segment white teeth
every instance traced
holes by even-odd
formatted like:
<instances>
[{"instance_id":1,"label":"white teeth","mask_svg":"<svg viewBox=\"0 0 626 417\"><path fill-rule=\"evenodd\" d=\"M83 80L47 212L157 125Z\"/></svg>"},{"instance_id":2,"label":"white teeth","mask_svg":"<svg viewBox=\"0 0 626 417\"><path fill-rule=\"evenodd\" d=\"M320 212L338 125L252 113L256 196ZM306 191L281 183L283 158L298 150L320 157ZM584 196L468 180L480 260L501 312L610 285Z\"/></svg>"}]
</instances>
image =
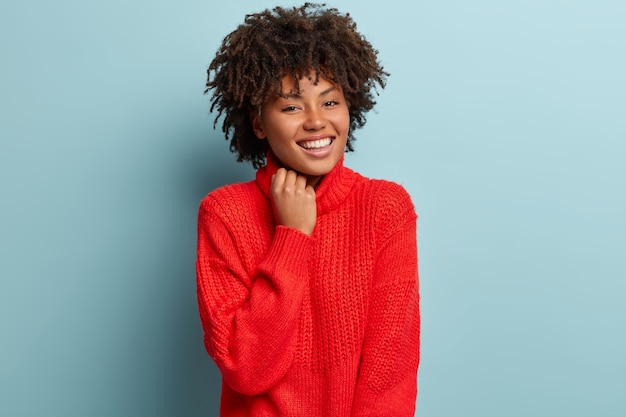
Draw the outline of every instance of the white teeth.
<instances>
[{"instance_id":1,"label":"white teeth","mask_svg":"<svg viewBox=\"0 0 626 417\"><path fill-rule=\"evenodd\" d=\"M323 139L311 141L301 142L298 145L306 149L316 149L328 146L332 143L332 139L330 138L327 138Z\"/></svg>"}]
</instances>

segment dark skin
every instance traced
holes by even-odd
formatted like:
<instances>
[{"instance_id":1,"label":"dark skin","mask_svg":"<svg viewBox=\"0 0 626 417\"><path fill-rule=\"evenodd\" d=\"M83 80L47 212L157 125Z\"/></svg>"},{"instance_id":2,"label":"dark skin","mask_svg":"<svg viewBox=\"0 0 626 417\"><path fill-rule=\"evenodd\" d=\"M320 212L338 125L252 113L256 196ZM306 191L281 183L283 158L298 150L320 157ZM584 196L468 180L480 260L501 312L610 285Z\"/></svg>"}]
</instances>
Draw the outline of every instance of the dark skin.
<instances>
[{"instance_id":1,"label":"dark skin","mask_svg":"<svg viewBox=\"0 0 626 417\"><path fill-rule=\"evenodd\" d=\"M273 208L278 224L297 229L310 236L313 232L316 222L316 196L314 188L324 176L334 168L343 155L349 129L349 117L347 104L341 87L325 79L316 82L311 78L304 77L299 80L302 87L298 93L285 98L272 97L264 105L261 114L251 114L252 125L259 140L267 141L275 156L283 166L274 175L270 186ZM296 91L294 77L287 75L282 79L282 90L287 91ZM304 144L308 144L309 149L303 149Z\"/></svg>"},{"instance_id":2,"label":"dark skin","mask_svg":"<svg viewBox=\"0 0 626 417\"><path fill-rule=\"evenodd\" d=\"M353 151L353 133L366 123L366 113L374 107L376 90L384 88L388 74L378 61L377 52L372 46L356 29L356 25L349 15L340 13L337 9L307 3L301 7L285 8L279 7L246 16L244 23L225 38L208 69L205 94L211 92L211 111L216 111L215 124L222 121L222 129L230 143L230 149L237 154L238 161L250 161L256 169L265 164L265 155L269 149L266 142L258 141L250 122L249 112L257 112L271 95L290 92L277 90L277 81L288 73L298 81L302 76L312 76L315 80L327 79L341 86L349 107L350 128L345 151ZM295 91L299 91L299 85L295 85Z\"/></svg>"},{"instance_id":3,"label":"dark skin","mask_svg":"<svg viewBox=\"0 0 626 417\"><path fill-rule=\"evenodd\" d=\"M297 229L310 236L313 232L316 222L317 212L315 191L312 185L307 185L307 177L292 170L288 170L284 168L280 168L272 178L270 189L273 200L273 207L279 224Z\"/></svg>"}]
</instances>

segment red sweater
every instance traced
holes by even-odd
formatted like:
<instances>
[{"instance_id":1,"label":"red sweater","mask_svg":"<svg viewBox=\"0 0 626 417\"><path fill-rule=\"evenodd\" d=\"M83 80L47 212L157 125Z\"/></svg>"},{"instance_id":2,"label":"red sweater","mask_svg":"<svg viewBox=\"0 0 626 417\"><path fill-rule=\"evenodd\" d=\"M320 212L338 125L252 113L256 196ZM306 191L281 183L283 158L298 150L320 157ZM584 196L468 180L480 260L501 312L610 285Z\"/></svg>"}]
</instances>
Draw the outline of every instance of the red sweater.
<instances>
[{"instance_id":1,"label":"red sweater","mask_svg":"<svg viewBox=\"0 0 626 417\"><path fill-rule=\"evenodd\" d=\"M209 193L200 204L198 230L197 277L199 307L206 349L222 372L221 416L296 416L300 417L413 416L415 408L420 329L416 237L416 215L409 196L401 186L387 181L368 179L343 166L343 160L323 178L316 190L317 222L312 236L275 223L269 191L271 177L278 167L273 158L268 158L268 165L257 172L255 181L226 186Z\"/></svg>"}]
</instances>

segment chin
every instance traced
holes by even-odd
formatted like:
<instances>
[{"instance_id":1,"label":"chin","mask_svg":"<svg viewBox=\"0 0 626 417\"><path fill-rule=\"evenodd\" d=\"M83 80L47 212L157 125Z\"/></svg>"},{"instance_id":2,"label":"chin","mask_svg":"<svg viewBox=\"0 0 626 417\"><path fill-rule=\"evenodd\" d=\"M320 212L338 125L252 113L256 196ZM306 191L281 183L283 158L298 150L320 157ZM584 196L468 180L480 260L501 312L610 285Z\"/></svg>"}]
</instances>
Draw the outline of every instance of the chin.
<instances>
[{"instance_id":1,"label":"chin","mask_svg":"<svg viewBox=\"0 0 626 417\"><path fill-rule=\"evenodd\" d=\"M301 172L306 175L311 176L323 176L331 172L338 162L339 161L334 161L336 162L326 164L323 166L318 167L311 169L306 169L302 171Z\"/></svg>"}]
</instances>

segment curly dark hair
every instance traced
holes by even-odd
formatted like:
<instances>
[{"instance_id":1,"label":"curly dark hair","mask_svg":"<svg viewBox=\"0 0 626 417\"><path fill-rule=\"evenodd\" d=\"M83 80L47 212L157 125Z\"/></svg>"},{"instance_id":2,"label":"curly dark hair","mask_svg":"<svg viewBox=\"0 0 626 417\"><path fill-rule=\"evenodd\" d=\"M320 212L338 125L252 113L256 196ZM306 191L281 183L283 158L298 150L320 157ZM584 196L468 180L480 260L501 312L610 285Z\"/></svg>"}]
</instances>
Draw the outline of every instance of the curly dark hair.
<instances>
[{"instance_id":1,"label":"curly dark hair","mask_svg":"<svg viewBox=\"0 0 626 417\"><path fill-rule=\"evenodd\" d=\"M306 3L300 7L286 8L278 7L258 13L247 15L243 24L226 36L208 68L205 94L212 91L210 112L217 110L214 128L223 114L222 129L230 143L231 151L238 154L238 161L250 161L256 169L264 164L268 141L258 139L254 133L250 119L251 112L258 112L263 104L274 94L282 94L282 78L289 74L293 75L297 89L299 79L303 76L314 76L315 82L321 77L341 86L349 109L350 129L345 151L353 151L353 131L363 126L366 121L365 114L375 106L374 94L378 87L384 88L388 74L383 68L377 58L378 51L356 30L356 24L349 14L341 14L336 8L326 8L325 4Z\"/></svg>"}]
</instances>

